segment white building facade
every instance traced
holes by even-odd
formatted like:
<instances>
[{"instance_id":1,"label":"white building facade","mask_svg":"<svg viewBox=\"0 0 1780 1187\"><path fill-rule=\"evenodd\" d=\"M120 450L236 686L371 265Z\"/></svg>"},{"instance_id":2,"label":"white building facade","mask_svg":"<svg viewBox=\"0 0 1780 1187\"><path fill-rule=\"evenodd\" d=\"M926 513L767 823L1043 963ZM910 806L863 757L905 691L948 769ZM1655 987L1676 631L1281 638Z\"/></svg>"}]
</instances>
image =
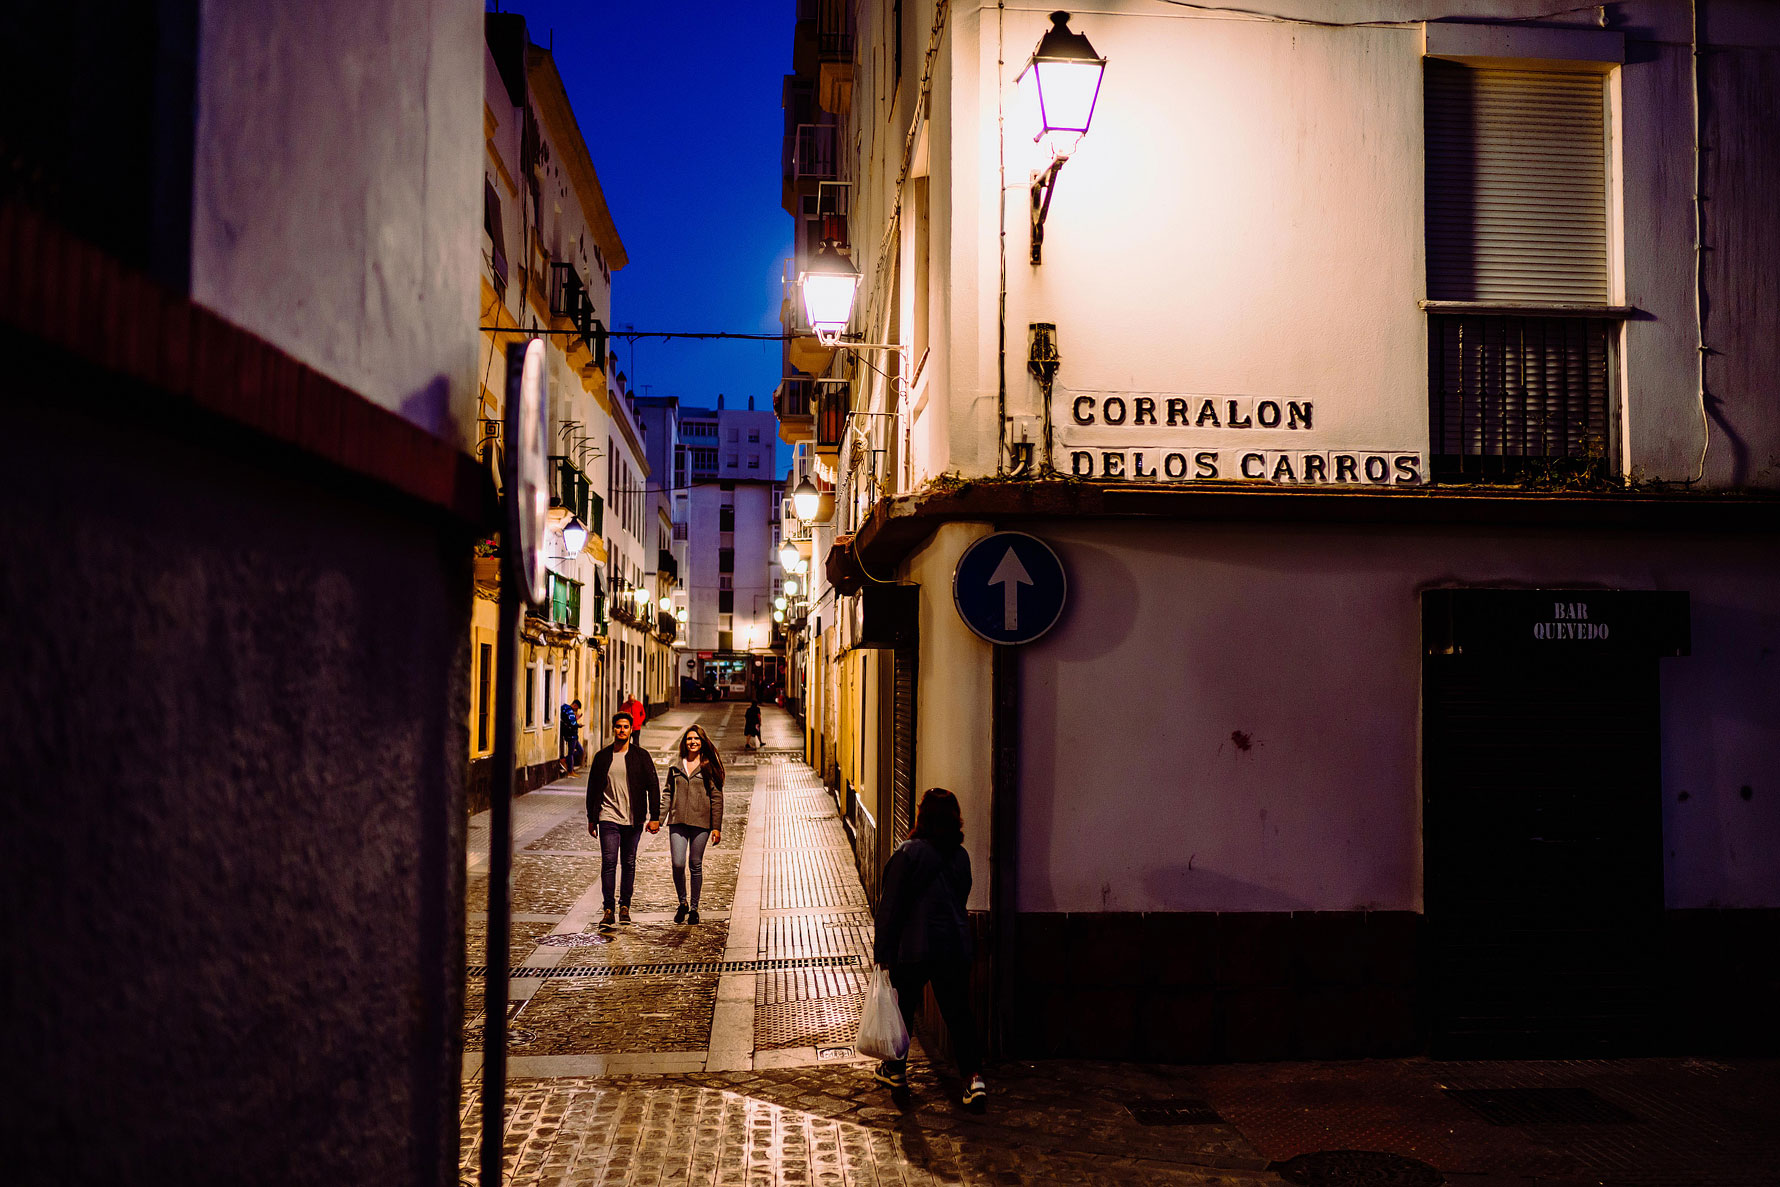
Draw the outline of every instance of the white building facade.
<instances>
[{"instance_id":1,"label":"white building facade","mask_svg":"<svg viewBox=\"0 0 1780 1187\"><path fill-rule=\"evenodd\" d=\"M787 114L787 198L804 266L834 212L862 278L849 336L899 349L794 347L779 412L836 490L833 518L811 526L818 587L808 609L806 704L812 754L842 801L869 887L926 786L951 787L964 803L988 992L1008 1053L1200 1060L1403 1053L1539 1054L1772 1049L1778 1038L1748 993L1707 1009L1714 987L1751 980L1738 951L1769 946L1780 890L1780 810L1762 805L1760 779L1780 761L1780 554L1777 550L1780 223L1769 199L1780 161L1768 130L1780 16L1747 3L1624 3L1553 18L1532 2L1449 5L1274 3L1265 16L1131 2L1100 4L1067 17L1106 65L1091 126L1052 181L1031 95L1016 80L1052 22L1042 12L943 2L816 7L798 27ZM1010 529L1048 542L1068 579L1061 618L1034 643L995 646L966 626L953 597L960 559L979 538ZM829 135L841 147L831 164L802 148Z\"/></svg>"},{"instance_id":2,"label":"white building facade","mask_svg":"<svg viewBox=\"0 0 1780 1187\"><path fill-rule=\"evenodd\" d=\"M757 410L751 397L744 408L726 408L720 395L715 408L681 408L681 428L691 492L687 503L688 555L692 578L687 585L689 665L683 667L708 696L741 699L777 686L783 669L780 627L772 616L782 583L778 554L779 506L783 491L774 471L778 424L773 410Z\"/></svg>"}]
</instances>

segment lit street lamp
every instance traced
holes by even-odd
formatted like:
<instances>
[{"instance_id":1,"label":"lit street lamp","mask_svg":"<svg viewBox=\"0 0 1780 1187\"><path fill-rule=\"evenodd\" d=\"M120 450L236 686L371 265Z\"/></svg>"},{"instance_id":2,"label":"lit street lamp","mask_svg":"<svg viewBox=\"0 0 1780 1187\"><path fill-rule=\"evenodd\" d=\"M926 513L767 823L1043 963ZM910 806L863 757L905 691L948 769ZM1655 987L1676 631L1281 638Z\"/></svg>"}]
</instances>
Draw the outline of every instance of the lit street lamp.
<instances>
[{"instance_id":1,"label":"lit street lamp","mask_svg":"<svg viewBox=\"0 0 1780 1187\"><path fill-rule=\"evenodd\" d=\"M1037 92L1040 126L1034 139L1045 144L1052 157L1049 167L1034 174L1031 184L1031 264L1040 264L1044 225L1059 170L1090 127L1106 64L1084 36L1068 29L1069 12L1052 12L1053 26L1040 40L1019 81L1024 82L1029 75Z\"/></svg>"},{"instance_id":2,"label":"lit street lamp","mask_svg":"<svg viewBox=\"0 0 1780 1187\"><path fill-rule=\"evenodd\" d=\"M779 551L778 555L781 566L786 572L796 572L796 564L801 559L799 551L792 543L786 542Z\"/></svg>"},{"instance_id":3,"label":"lit street lamp","mask_svg":"<svg viewBox=\"0 0 1780 1187\"><path fill-rule=\"evenodd\" d=\"M577 517L571 517L564 525L561 531L562 539L570 557L579 555L585 546L588 535L588 530Z\"/></svg>"},{"instance_id":4,"label":"lit street lamp","mask_svg":"<svg viewBox=\"0 0 1780 1187\"><path fill-rule=\"evenodd\" d=\"M855 296L861 277L851 260L834 239L825 239L799 279L803 295L806 319L822 341L831 343L845 329L850 319Z\"/></svg>"},{"instance_id":5,"label":"lit street lamp","mask_svg":"<svg viewBox=\"0 0 1780 1187\"><path fill-rule=\"evenodd\" d=\"M814 519L818 511L820 500L820 492L807 477L799 483L793 494L793 504L797 518L806 523Z\"/></svg>"}]
</instances>

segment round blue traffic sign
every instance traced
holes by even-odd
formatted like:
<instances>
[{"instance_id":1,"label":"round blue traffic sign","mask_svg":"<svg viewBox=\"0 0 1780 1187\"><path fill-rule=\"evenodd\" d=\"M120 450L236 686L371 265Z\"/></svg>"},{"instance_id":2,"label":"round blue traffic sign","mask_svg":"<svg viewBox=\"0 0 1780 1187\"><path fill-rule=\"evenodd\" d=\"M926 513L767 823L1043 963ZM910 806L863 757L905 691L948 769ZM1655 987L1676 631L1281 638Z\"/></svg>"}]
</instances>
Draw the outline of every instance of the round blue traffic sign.
<instances>
[{"instance_id":1,"label":"round blue traffic sign","mask_svg":"<svg viewBox=\"0 0 1780 1187\"><path fill-rule=\"evenodd\" d=\"M954 572L954 600L962 620L975 634L994 644L1018 644L1030 642L1044 635L1059 619L1067 597L1067 578L1059 558L1049 545L1033 536L1018 532L997 532L974 542L961 557Z\"/></svg>"}]
</instances>

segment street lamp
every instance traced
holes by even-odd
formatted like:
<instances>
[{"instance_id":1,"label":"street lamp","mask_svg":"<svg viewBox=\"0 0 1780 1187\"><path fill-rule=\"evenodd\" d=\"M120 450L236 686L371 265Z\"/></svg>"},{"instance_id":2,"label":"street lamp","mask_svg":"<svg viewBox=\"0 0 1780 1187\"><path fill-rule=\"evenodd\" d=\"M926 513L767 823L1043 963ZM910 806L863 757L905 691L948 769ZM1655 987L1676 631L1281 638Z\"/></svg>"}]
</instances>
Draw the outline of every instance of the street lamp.
<instances>
[{"instance_id":1,"label":"street lamp","mask_svg":"<svg viewBox=\"0 0 1780 1187\"><path fill-rule=\"evenodd\" d=\"M831 344L848 325L861 276L850 259L834 238L826 238L798 280L802 290L806 320L825 344Z\"/></svg>"},{"instance_id":2,"label":"street lamp","mask_svg":"<svg viewBox=\"0 0 1780 1187\"><path fill-rule=\"evenodd\" d=\"M562 528L561 533L564 544L570 556L578 556L584 548L588 535L588 531L578 518L572 516Z\"/></svg>"},{"instance_id":3,"label":"street lamp","mask_svg":"<svg viewBox=\"0 0 1780 1187\"><path fill-rule=\"evenodd\" d=\"M632 591L632 595L639 608L645 606L650 599L648 590L642 586L637 586Z\"/></svg>"},{"instance_id":4,"label":"street lamp","mask_svg":"<svg viewBox=\"0 0 1780 1187\"><path fill-rule=\"evenodd\" d=\"M775 608L772 613L772 618L775 623L782 623L784 620L784 610L781 608Z\"/></svg>"},{"instance_id":5,"label":"street lamp","mask_svg":"<svg viewBox=\"0 0 1780 1187\"><path fill-rule=\"evenodd\" d=\"M793 505L798 520L808 523L816 517L820 502L820 492L808 477L802 480L793 493Z\"/></svg>"},{"instance_id":6,"label":"street lamp","mask_svg":"<svg viewBox=\"0 0 1780 1187\"><path fill-rule=\"evenodd\" d=\"M783 611L787 605L787 598L781 595L774 598L774 606L776 611Z\"/></svg>"},{"instance_id":7,"label":"street lamp","mask_svg":"<svg viewBox=\"0 0 1780 1187\"><path fill-rule=\"evenodd\" d=\"M675 612L675 618L679 623L684 624L688 622L688 611L683 608Z\"/></svg>"},{"instance_id":8,"label":"street lamp","mask_svg":"<svg viewBox=\"0 0 1780 1187\"><path fill-rule=\"evenodd\" d=\"M1052 157L1049 167L1033 175L1031 186L1031 264L1040 264L1043 229L1058 172L1090 126L1106 64L1084 36L1068 29L1069 12L1057 11L1050 14L1053 25L1040 40L1018 82L1030 75L1037 93L1040 127L1034 139L1045 144Z\"/></svg>"},{"instance_id":9,"label":"street lamp","mask_svg":"<svg viewBox=\"0 0 1780 1187\"><path fill-rule=\"evenodd\" d=\"M799 551L794 544L787 541L781 547L778 553L778 557L782 568L788 572L796 572L795 565L801 559Z\"/></svg>"},{"instance_id":10,"label":"street lamp","mask_svg":"<svg viewBox=\"0 0 1780 1187\"><path fill-rule=\"evenodd\" d=\"M658 599L658 606L660 610L664 612L669 611L672 607L672 596L664 595Z\"/></svg>"},{"instance_id":11,"label":"street lamp","mask_svg":"<svg viewBox=\"0 0 1780 1187\"><path fill-rule=\"evenodd\" d=\"M794 579L788 578L783 581L784 592L788 595L795 595L799 590L798 582Z\"/></svg>"}]
</instances>

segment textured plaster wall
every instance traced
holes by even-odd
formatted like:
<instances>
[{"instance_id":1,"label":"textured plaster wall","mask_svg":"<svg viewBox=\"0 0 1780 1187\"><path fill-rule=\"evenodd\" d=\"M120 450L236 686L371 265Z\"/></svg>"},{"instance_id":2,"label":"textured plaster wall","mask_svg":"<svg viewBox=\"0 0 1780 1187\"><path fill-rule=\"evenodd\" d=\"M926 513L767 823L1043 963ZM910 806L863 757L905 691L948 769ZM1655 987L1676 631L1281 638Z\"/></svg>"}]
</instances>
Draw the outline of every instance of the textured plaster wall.
<instances>
[{"instance_id":1,"label":"textured plaster wall","mask_svg":"<svg viewBox=\"0 0 1780 1187\"><path fill-rule=\"evenodd\" d=\"M302 4L247 4L211 0L201 5L197 145L193 185L191 294L199 302L429 431L469 448L476 338L463 329L476 324L481 235L484 57L481 8L467 0L405 0L367 5L346 0L317 0Z\"/></svg>"},{"instance_id":2,"label":"textured plaster wall","mask_svg":"<svg viewBox=\"0 0 1780 1187\"><path fill-rule=\"evenodd\" d=\"M1691 591L1694 654L1661 661L1666 902L1672 907L1780 905L1780 669L1780 564L1768 539L1365 528L1309 532L1238 525L1152 523L1047 524L1032 529L1056 546L1070 575L1070 602L1058 627L1023 654L1020 908L1033 911L1232 911L1420 909L1420 590L1437 585L1594 586Z\"/></svg>"},{"instance_id":3,"label":"textured plaster wall","mask_svg":"<svg viewBox=\"0 0 1780 1187\"><path fill-rule=\"evenodd\" d=\"M944 525L908 564L905 578L920 587L915 804L924 790L937 785L951 789L960 799L967 848L973 860L973 885L968 906L973 910L988 910L990 902L993 707L989 645L966 628L953 603L951 579L959 558L972 542L990 532L989 525L957 522Z\"/></svg>"},{"instance_id":4,"label":"textured plaster wall","mask_svg":"<svg viewBox=\"0 0 1780 1187\"><path fill-rule=\"evenodd\" d=\"M440 1184L454 1181L462 971L462 844L470 542L428 514L202 426L83 418L42 407L66 396L70 375L59 371L55 386L27 379L8 424L34 447L17 451L0 533L1 767L7 773L0 847L6 1025L0 1053L12 1089L0 1118L8 1183ZM153 393L123 393L141 407Z\"/></svg>"},{"instance_id":5,"label":"textured plaster wall","mask_svg":"<svg viewBox=\"0 0 1780 1187\"><path fill-rule=\"evenodd\" d=\"M994 472L994 399L1001 367L998 303L1006 238L1006 385L1014 438L1040 439L1040 390L1025 368L1029 322L1055 322L1062 365L1056 388L1060 425L1076 392L1162 393L1315 400L1313 432L1195 431L1191 448L1351 449L1424 452L1428 449L1425 284L1422 18L1469 16L1481 21L1531 17L1550 6L1494 0L1466 4L1346 5L1337 19L1401 23L1336 30L1115 0L1074 11L1072 23L1109 62L1091 130L1057 179L1039 267L1028 263L1027 181L1046 161L1030 137L1035 122L1014 80L1047 24L1045 9L956 9L942 63L956 75L936 94L933 146L952 171L934 194L955 206L933 259L950 293L945 445L915 441L966 474ZM1622 341L1623 466L1638 477L1684 480L1696 474L1702 445L1693 285L1693 140L1687 4L1656 0L1612 5L1613 27L1626 35L1626 64L1614 72L1618 292L1634 309ZM1780 485L1780 407L1773 398L1780 236L1769 207L1780 167L1774 62L1780 24L1771 5L1702 4L1707 213L1706 310L1712 443L1705 471L1706 486ZM1328 20L1327 5L1284 2L1271 11ZM1593 11L1570 20L1592 30Z\"/></svg>"}]
</instances>

